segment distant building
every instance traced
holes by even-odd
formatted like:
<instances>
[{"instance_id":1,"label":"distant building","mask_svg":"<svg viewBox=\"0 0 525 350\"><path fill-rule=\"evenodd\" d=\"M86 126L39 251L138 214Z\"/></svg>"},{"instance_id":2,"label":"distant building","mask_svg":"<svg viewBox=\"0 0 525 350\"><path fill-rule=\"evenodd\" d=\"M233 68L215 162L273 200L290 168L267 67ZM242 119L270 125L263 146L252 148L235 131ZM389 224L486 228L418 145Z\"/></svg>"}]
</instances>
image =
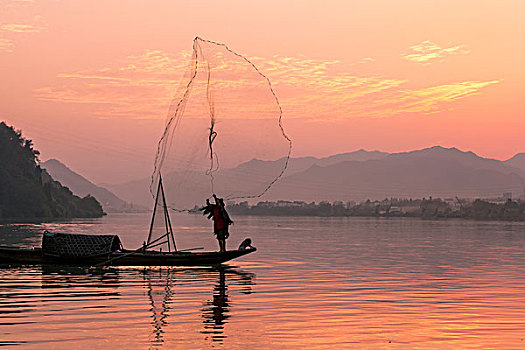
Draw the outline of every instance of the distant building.
<instances>
[{"instance_id":1,"label":"distant building","mask_svg":"<svg viewBox=\"0 0 525 350\"><path fill-rule=\"evenodd\" d=\"M402 213L401 208L397 206L391 206L389 212L391 214L398 214Z\"/></svg>"},{"instance_id":2,"label":"distant building","mask_svg":"<svg viewBox=\"0 0 525 350\"><path fill-rule=\"evenodd\" d=\"M453 198L445 198L443 201L451 208L454 210L460 209L461 207L461 203L457 200L459 199Z\"/></svg>"},{"instance_id":3,"label":"distant building","mask_svg":"<svg viewBox=\"0 0 525 350\"><path fill-rule=\"evenodd\" d=\"M277 207L284 207L288 208L295 207L302 207L306 206L307 203L303 201L290 201L279 200L276 204Z\"/></svg>"}]
</instances>

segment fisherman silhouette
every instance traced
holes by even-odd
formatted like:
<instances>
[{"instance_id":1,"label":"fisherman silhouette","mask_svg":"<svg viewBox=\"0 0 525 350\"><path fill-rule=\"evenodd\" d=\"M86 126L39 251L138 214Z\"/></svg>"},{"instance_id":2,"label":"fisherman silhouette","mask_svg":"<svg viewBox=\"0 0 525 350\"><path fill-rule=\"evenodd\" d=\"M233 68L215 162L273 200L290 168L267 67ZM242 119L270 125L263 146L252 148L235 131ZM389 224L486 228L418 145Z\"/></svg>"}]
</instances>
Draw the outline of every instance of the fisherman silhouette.
<instances>
[{"instance_id":1,"label":"fisherman silhouette","mask_svg":"<svg viewBox=\"0 0 525 350\"><path fill-rule=\"evenodd\" d=\"M214 193L213 197L215 201L215 204L211 204L207 198L206 201L206 206L200 208L204 215L208 214L208 219L213 218L214 224L214 232L216 235L219 245L220 252L226 252L226 240L229 236L229 225L233 224L233 222L230 218L225 208L224 202L222 198L218 198Z\"/></svg>"}]
</instances>

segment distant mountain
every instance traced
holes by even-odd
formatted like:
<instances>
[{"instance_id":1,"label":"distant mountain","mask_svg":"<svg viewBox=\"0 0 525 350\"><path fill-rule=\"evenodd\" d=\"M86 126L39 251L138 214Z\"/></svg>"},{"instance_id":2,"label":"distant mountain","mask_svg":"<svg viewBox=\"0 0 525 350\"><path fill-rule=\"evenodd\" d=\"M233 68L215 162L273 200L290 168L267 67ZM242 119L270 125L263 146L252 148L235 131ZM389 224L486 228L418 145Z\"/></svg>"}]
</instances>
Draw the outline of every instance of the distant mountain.
<instances>
[{"instance_id":1,"label":"distant mountain","mask_svg":"<svg viewBox=\"0 0 525 350\"><path fill-rule=\"evenodd\" d=\"M306 170L314 165L325 166L331 165L345 161L364 161L377 159L381 159L389 155L389 153L377 151L368 151L360 149L362 150L338 154L322 158L308 157L290 158L285 174L287 176ZM261 176L277 175L281 170L286 159L284 157L274 161L266 161L255 159L242 163L236 167L228 170L239 173L253 174L257 174Z\"/></svg>"},{"instance_id":2,"label":"distant mountain","mask_svg":"<svg viewBox=\"0 0 525 350\"><path fill-rule=\"evenodd\" d=\"M141 179L117 184L104 184L105 188L106 187L118 196L128 202L136 204L146 208L151 208L153 204L153 200L151 195L149 191L149 187L151 182L150 178Z\"/></svg>"},{"instance_id":3,"label":"distant mountain","mask_svg":"<svg viewBox=\"0 0 525 350\"><path fill-rule=\"evenodd\" d=\"M516 173L525 178L525 172L518 168L514 167L499 160L481 157L470 151L466 152L459 150L456 148L447 148L439 146L435 146L429 148L407 152L391 154L391 157L402 158L409 157L414 159L421 158L441 159L454 160L461 163L462 165L476 169L493 170L502 172L506 174Z\"/></svg>"},{"instance_id":4,"label":"distant mountain","mask_svg":"<svg viewBox=\"0 0 525 350\"><path fill-rule=\"evenodd\" d=\"M416 151L396 153L373 152L362 150L321 158L310 157L292 158L284 175L261 200L294 200L317 201L383 199L387 197L453 197L457 196L473 198L500 197L505 192L511 192L516 196L521 195L525 184L525 172L507 162L479 157L472 152L464 152L454 148L446 148L437 146ZM278 175L286 160L282 158L274 161L252 160L233 168L220 170L215 182L215 188L222 190L218 195L244 193L259 193L264 187L260 187L261 179L269 179ZM211 192L209 178L203 174L193 173L173 173L163 175L168 202L179 207L186 207L201 203ZM149 191L150 178L118 185L111 185L110 189L124 198L135 202L151 204L151 195ZM173 188L178 193L176 198Z\"/></svg>"},{"instance_id":5,"label":"distant mountain","mask_svg":"<svg viewBox=\"0 0 525 350\"><path fill-rule=\"evenodd\" d=\"M391 154L381 159L362 161L349 161L323 167L315 165L303 172L286 177L272 188L268 197L272 199L287 199L311 201L328 200L352 200L379 199L393 197L452 197L456 196L473 198L501 196L505 192L511 192L516 195L521 194L525 185L525 172L497 160L482 158L471 152L463 152L457 149L438 146L416 151Z\"/></svg>"},{"instance_id":6,"label":"distant mountain","mask_svg":"<svg viewBox=\"0 0 525 350\"><path fill-rule=\"evenodd\" d=\"M222 194L251 193L258 193L262 191L267 183L262 184L262 180L272 179L279 175L286 160L284 157L277 160L269 161L255 159L242 163L236 167L219 170L216 182L216 188L222 189ZM202 203L211 192L209 177L203 174L186 172L187 173L176 173L164 174L165 191L170 204L179 207L192 207L196 204ZM314 165L330 165L343 161L356 160L360 161L367 160L380 159L390 155L387 153L375 151L358 150L353 152L344 153L322 158L306 157L290 158L284 177L305 171ZM119 184L105 184L110 190L125 200L151 207L153 201L149 188L152 179L148 178Z\"/></svg>"},{"instance_id":7,"label":"distant mountain","mask_svg":"<svg viewBox=\"0 0 525 350\"><path fill-rule=\"evenodd\" d=\"M0 127L0 220L26 220L83 217L99 217L104 214L100 204L93 196L84 196L80 198L72 193L68 188L64 187L50 176L46 170L41 168L37 163L39 152L33 148L32 141L22 137L21 132L1 122Z\"/></svg>"},{"instance_id":8,"label":"distant mountain","mask_svg":"<svg viewBox=\"0 0 525 350\"><path fill-rule=\"evenodd\" d=\"M361 149L361 150L345 153L338 154L323 158L321 158L314 164L321 166L327 166L336 164L341 162L348 161L363 161L383 159L391 154L389 153L377 151L368 151Z\"/></svg>"},{"instance_id":9,"label":"distant mountain","mask_svg":"<svg viewBox=\"0 0 525 350\"><path fill-rule=\"evenodd\" d=\"M104 187L97 186L82 176L75 172L59 161L55 159L50 159L40 164L42 168L46 169L50 175L72 191L76 195L83 197L87 195L90 195L96 198L102 205L106 212L116 212L135 211L140 208L134 207L118 197Z\"/></svg>"},{"instance_id":10,"label":"distant mountain","mask_svg":"<svg viewBox=\"0 0 525 350\"><path fill-rule=\"evenodd\" d=\"M525 153L518 153L513 157L503 162L513 167L521 169L524 173L525 171Z\"/></svg>"}]
</instances>

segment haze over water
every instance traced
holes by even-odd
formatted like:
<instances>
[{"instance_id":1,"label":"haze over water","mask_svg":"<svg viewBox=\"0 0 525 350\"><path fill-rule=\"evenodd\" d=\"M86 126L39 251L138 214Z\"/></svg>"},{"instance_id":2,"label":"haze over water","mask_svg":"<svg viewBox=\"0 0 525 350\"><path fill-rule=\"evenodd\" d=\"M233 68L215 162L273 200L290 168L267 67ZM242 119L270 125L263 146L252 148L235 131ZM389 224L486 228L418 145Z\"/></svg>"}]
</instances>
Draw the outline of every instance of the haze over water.
<instances>
[{"instance_id":1,"label":"haze over water","mask_svg":"<svg viewBox=\"0 0 525 350\"><path fill-rule=\"evenodd\" d=\"M66 269L55 267L25 266L0 268L0 344L10 348L101 348L113 346L136 348L254 348L318 349L333 348L524 348L525 340L525 223L449 221L425 221L414 219L237 217L229 243L232 249L245 237L251 237L259 251L231 263L226 270L165 268L140 268ZM101 219L83 220L53 224L1 226L1 245L38 245L43 229L89 233L118 233L127 248L137 247L144 238L148 215L110 215ZM197 215L175 215L173 218L179 249L202 246L215 250L216 242L205 219Z\"/></svg>"}]
</instances>

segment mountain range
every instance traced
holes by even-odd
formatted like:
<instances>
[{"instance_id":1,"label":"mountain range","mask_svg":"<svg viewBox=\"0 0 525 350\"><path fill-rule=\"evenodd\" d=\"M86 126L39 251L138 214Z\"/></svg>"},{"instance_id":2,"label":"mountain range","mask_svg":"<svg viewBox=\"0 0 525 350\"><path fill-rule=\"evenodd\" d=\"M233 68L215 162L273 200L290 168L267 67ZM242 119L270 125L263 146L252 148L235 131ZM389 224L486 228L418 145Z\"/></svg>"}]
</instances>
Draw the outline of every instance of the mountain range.
<instances>
[{"instance_id":1,"label":"mountain range","mask_svg":"<svg viewBox=\"0 0 525 350\"><path fill-rule=\"evenodd\" d=\"M52 177L63 185L67 187L76 195L82 197L89 195L93 196L99 201L106 212L130 212L143 210L146 209L136 205L130 204L121 199L104 187L98 186L94 184L82 176L75 172L59 161L55 159L51 159L40 163L40 166L48 172Z\"/></svg>"},{"instance_id":2,"label":"mountain range","mask_svg":"<svg viewBox=\"0 0 525 350\"><path fill-rule=\"evenodd\" d=\"M511 158L505 161L505 163L513 167L518 168L525 172L525 153L519 153L517 154Z\"/></svg>"},{"instance_id":3,"label":"mountain range","mask_svg":"<svg viewBox=\"0 0 525 350\"><path fill-rule=\"evenodd\" d=\"M523 196L525 185L525 154L519 154L507 161L503 161L481 157L471 152L466 152L453 148L434 147L409 152L393 153L361 150L322 158L310 157L290 158L286 172L281 179L262 197L255 200L291 200L320 201L382 199L391 197L416 198L432 196L437 197L462 197L475 198L500 197L505 193L511 193L516 197ZM253 193L262 189L259 179L270 179L279 173L286 159L282 158L274 161L253 159L236 167L222 170L217 173L215 188L221 189L219 196L228 193ZM164 175L166 194L170 203L176 203L178 207L191 207L202 202L210 193L209 178L203 174L193 173L172 173ZM152 202L149 186L151 181L149 178L120 184L111 184L105 186L124 200L146 206L150 206ZM182 174L186 180L184 184L180 181Z\"/></svg>"},{"instance_id":4,"label":"mountain range","mask_svg":"<svg viewBox=\"0 0 525 350\"><path fill-rule=\"evenodd\" d=\"M349 199L359 201L367 199L380 199L392 197L415 198L432 196L439 197L466 197L470 198L501 197L504 193L523 194L525 183L525 172L518 168L497 160L482 158L471 152L463 152L453 148L434 147L426 149L409 152L391 154L381 159L361 161L346 161L327 166L314 165L303 172L288 176L274 186L268 196L272 199L298 199L307 201L320 200L340 200Z\"/></svg>"}]
</instances>

